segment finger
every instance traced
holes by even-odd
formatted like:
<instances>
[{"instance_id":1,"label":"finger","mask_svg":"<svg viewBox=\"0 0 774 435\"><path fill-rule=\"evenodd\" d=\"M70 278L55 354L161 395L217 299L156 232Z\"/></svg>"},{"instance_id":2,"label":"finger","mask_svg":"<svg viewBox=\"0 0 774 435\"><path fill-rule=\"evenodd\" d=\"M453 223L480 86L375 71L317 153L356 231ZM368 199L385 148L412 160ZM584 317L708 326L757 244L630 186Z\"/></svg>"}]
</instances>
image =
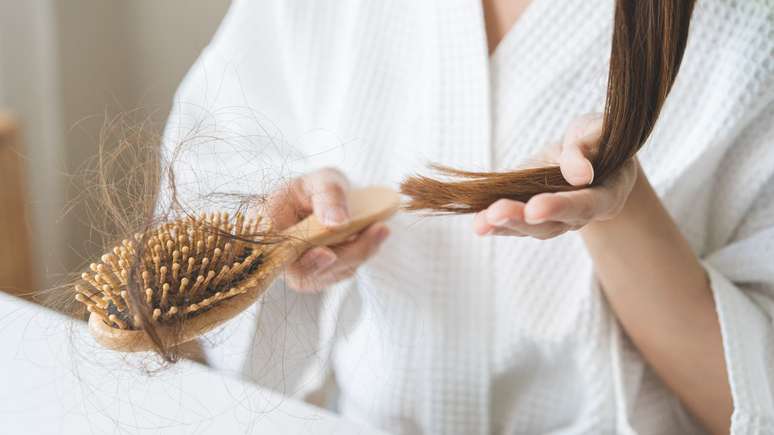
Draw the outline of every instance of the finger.
<instances>
[{"instance_id":1,"label":"finger","mask_svg":"<svg viewBox=\"0 0 774 435\"><path fill-rule=\"evenodd\" d=\"M317 292L333 285L354 275L357 267L350 267L333 270L327 270L318 274L307 276L297 281L288 283L294 290L304 293Z\"/></svg>"},{"instance_id":2,"label":"finger","mask_svg":"<svg viewBox=\"0 0 774 435\"><path fill-rule=\"evenodd\" d=\"M558 193L549 193L537 195L530 200L525 208L525 221L531 224L538 224L544 222L551 221L562 222L570 224L582 224L587 222L592 218L597 206L595 196L588 191L593 189L583 189L572 193L582 193L578 195L561 195Z\"/></svg>"},{"instance_id":3,"label":"finger","mask_svg":"<svg viewBox=\"0 0 774 435\"><path fill-rule=\"evenodd\" d=\"M534 224L549 221L555 221L575 225L583 225L594 219L603 218L610 213L617 201L615 193L612 189L601 187L594 187L571 192L565 192L542 194L533 197L528 203L525 209L525 221Z\"/></svg>"},{"instance_id":4,"label":"finger","mask_svg":"<svg viewBox=\"0 0 774 435\"><path fill-rule=\"evenodd\" d=\"M523 215L524 203L517 201L506 199L500 199L491 204L485 211L486 222L490 225L495 226L504 226L510 223L523 221Z\"/></svg>"},{"instance_id":5,"label":"finger","mask_svg":"<svg viewBox=\"0 0 774 435\"><path fill-rule=\"evenodd\" d=\"M337 255L339 261L331 266L331 269L335 268L353 266L358 266L376 253L378 249L390 233L389 229L384 223L375 223L364 230L354 241L340 245L331 247L332 251Z\"/></svg>"},{"instance_id":6,"label":"finger","mask_svg":"<svg viewBox=\"0 0 774 435\"><path fill-rule=\"evenodd\" d=\"M349 219L349 212L346 197L346 192L348 189L348 184L345 177L338 171L330 169L324 169L304 178L303 186L306 193L310 199L313 212L323 225L330 226L339 226L347 223Z\"/></svg>"},{"instance_id":7,"label":"finger","mask_svg":"<svg viewBox=\"0 0 774 435\"><path fill-rule=\"evenodd\" d=\"M287 275L300 278L301 277L314 274L332 265L338 258L336 254L328 247L316 247L309 250L305 253L297 260L288 266L286 270Z\"/></svg>"},{"instance_id":8,"label":"finger","mask_svg":"<svg viewBox=\"0 0 774 435\"><path fill-rule=\"evenodd\" d=\"M601 115L589 114L576 119L571 123L563 140L561 151L557 160L564 177L571 185L580 186L591 184L594 178L594 171L591 161L596 155L602 129L602 119Z\"/></svg>"},{"instance_id":9,"label":"finger","mask_svg":"<svg viewBox=\"0 0 774 435\"><path fill-rule=\"evenodd\" d=\"M580 149L571 145L563 147L563 148L558 160L559 165L563 176L570 185L577 186L582 186L589 185L593 182L594 176L594 170L591 162L583 153Z\"/></svg>"},{"instance_id":10,"label":"finger","mask_svg":"<svg viewBox=\"0 0 774 435\"><path fill-rule=\"evenodd\" d=\"M316 291L335 283L353 274L357 267L374 254L389 234L389 230L384 224L378 223L369 227L360 234L354 241L333 247L312 249L287 270L286 281L289 286L298 291ZM310 260L310 264L303 261L308 254L322 249L329 252L336 261L327 261L318 263L314 255Z\"/></svg>"},{"instance_id":11,"label":"finger","mask_svg":"<svg viewBox=\"0 0 774 435\"><path fill-rule=\"evenodd\" d=\"M521 202L505 199L501 199L492 204L489 208L482 212L478 213L474 219L474 229L478 235L484 235L488 234L497 235L518 236L516 237L528 236L542 239L554 237L568 230L568 226L562 223L552 222L548 222L536 225L530 225L524 221L524 210L525 204Z\"/></svg>"},{"instance_id":12,"label":"finger","mask_svg":"<svg viewBox=\"0 0 774 435\"><path fill-rule=\"evenodd\" d=\"M475 214L473 224L475 234L482 236L486 235L492 232L496 227L492 225L487 222L486 213L484 210Z\"/></svg>"},{"instance_id":13,"label":"finger","mask_svg":"<svg viewBox=\"0 0 774 435\"><path fill-rule=\"evenodd\" d=\"M492 232L493 235L504 236L527 237L531 237L544 240L559 236L573 228L569 225L561 222L548 222L536 225L531 225L524 223L520 223L510 226L495 228Z\"/></svg>"},{"instance_id":14,"label":"finger","mask_svg":"<svg viewBox=\"0 0 774 435\"><path fill-rule=\"evenodd\" d=\"M636 159L630 159L623 166L604 181L601 185L576 191L539 194L530 199L524 209L525 222L533 224L549 221L558 221L567 223L574 226L584 225L593 219L600 220L610 219L618 214L625 204L636 180L638 171Z\"/></svg>"},{"instance_id":15,"label":"finger","mask_svg":"<svg viewBox=\"0 0 774 435\"><path fill-rule=\"evenodd\" d=\"M527 235L519 231L513 229L502 227L493 227L493 229L486 235L497 236L521 237L526 237Z\"/></svg>"},{"instance_id":16,"label":"finger","mask_svg":"<svg viewBox=\"0 0 774 435\"><path fill-rule=\"evenodd\" d=\"M487 211L485 210L480 212L476 213L473 224L475 233L480 236L495 235L525 236L524 235L508 227L495 225L491 224L487 219ZM516 221L509 220L500 223L504 225L510 225Z\"/></svg>"},{"instance_id":17,"label":"finger","mask_svg":"<svg viewBox=\"0 0 774 435\"><path fill-rule=\"evenodd\" d=\"M272 223L274 230L283 230L294 224L311 213L312 207L308 197L303 191L301 179L295 179L275 191L269 196L260 213L268 217Z\"/></svg>"},{"instance_id":18,"label":"finger","mask_svg":"<svg viewBox=\"0 0 774 435\"><path fill-rule=\"evenodd\" d=\"M583 115L572 120L569 125L562 140L562 147L568 144L572 144L581 150L584 156L592 160L595 157L598 150L598 146L602 131L604 118L602 114L598 113L591 113Z\"/></svg>"},{"instance_id":19,"label":"finger","mask_svg":"<svg viewBox=\"0 0 774 435\"><path fill-rule=\"evenodd\" d=\"M486 235L490 233L496 228L512 221L522 220L522 213L523 203L516 201L505 199L501 199L496 201L485 210L480 212L475 215L473 225L475 233L480 236Z\"/></svg>"}]
</instances>

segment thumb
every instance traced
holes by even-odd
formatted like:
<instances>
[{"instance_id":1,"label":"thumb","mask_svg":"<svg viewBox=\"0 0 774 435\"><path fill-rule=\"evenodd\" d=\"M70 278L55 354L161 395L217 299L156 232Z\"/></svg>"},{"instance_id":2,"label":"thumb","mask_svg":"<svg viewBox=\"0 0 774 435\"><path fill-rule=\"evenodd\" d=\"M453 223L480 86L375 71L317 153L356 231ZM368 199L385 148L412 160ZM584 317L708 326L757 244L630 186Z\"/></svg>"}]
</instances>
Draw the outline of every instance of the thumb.
<instances>
[{"instance_id":1,"label":"thumb","mask_svg":"<svg viewBox=\"0 0 774 435\"><path fill-rule=\"evenodd\" d=\"M346 196L346 192L348 189L348 183L343 175L337 171L329 170L323 170L308 178L305 183L305 189L309 197L312 207L312 211L322 224L329 227L342 225L347 223L350 219Z\"/></svg>"},{"instance_id":2,"label":"thumb","mask_svg":"<svg viewBox=\"0 0 774 435\"><path fill-rule=\"evenodd\" d=\"M563 140L562 147L558 160L561 172L568 183L574 186L582 186L591 184L594 179L594 170L591 160L596 154L602 130L602 116L598 114L590 114L578 118L571 123Z\"/></svg>"},{"instance_id":3,"label":"thumb","mask_svg":"<svg viewBox=\"0 0 774 435\"><path fill-rule=\"evenodd\" d=\"M594 170L591 162L582 152L579 148L570 146L563 149L558 161L562 175L569 184L573 186L582 186L589 185L593 182L594 176Z\"/></svg>"}]
</instances>

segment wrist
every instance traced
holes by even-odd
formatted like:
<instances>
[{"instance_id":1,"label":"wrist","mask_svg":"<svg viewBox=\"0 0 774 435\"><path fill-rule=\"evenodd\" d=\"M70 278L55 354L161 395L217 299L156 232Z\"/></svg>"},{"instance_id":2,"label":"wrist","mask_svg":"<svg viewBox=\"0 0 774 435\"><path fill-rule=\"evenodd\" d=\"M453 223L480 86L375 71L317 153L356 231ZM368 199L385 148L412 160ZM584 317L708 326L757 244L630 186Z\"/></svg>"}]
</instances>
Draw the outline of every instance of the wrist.
<instances>
[{"instance_id":1,"label":"wrist","mask_svg":"<svg viewBox=\"0 0 774 435\"><path fill-rule=\"evenodd\" d=\"M612 218L603 220L594 220L586 225L579 231L584 238L589 237L593 237L604 234L607 230L619 227L627 227L635 223L639 220L645 219L655 208L660 207L660 200L651 186L641 166L637 162L637 174L633 187L626 199L623 206L618 214Z\"/></svg>"},{"instance_id":2,"label":"wrist","mask_svg":"<svg viewBox=\"0 0 774 435\"><path fill-rule=\"evenodd\" d=\"M674 269L674 274L664 274L674 277L672 282L659 284L665 288L672 288L677 281L680 285L675 286L684 290L692 289L704 292L708 286L705 272L692 248L683 235L639 166L637 179L620 213L612 219L593 222L582 228L580 232L588 251L596 263L603 262L608 265L610 270L628 271L641 269L644 264L654 264L654 257L664 261L658 269L658 274L663 274L665 270ZM653 274L653 279L658 280L657 276Z\"/></svg>"}]
</instances>

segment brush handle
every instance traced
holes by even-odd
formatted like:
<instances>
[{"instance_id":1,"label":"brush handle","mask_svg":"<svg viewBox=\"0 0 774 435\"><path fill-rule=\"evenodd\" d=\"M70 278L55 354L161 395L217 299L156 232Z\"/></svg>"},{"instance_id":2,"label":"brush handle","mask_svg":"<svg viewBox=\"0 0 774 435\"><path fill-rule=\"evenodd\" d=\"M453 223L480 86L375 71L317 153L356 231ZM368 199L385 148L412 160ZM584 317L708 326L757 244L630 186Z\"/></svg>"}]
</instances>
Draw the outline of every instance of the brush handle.
<instances>
[{"instance_id":1,"label":"brush handle","mask_svg":"<svg viewBox=\"0 0 774 435\"><path fill-rule=\"evenodd\" d=\"M375 186L359 189L353 189L347 193L347 202L349 209L350 219L346 224L334 227L327 227L320 223L315 215L311 215L282 233L289 238L288 243L303 248L309 248L315 246L328 246L344 242L353 235L358 233L371 224L387 219L399 209L399 196L394 190L384 187Z\"/></svg>"}]
</instances>

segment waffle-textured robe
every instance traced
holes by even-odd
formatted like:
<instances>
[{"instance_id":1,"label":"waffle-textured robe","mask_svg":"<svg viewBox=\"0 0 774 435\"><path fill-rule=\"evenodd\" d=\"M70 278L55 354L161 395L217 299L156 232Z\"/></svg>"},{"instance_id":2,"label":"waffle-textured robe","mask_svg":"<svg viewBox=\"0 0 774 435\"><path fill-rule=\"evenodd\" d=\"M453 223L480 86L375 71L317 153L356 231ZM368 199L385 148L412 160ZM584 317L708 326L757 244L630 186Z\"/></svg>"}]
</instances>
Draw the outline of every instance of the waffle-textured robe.
<instances>
[{"instance_id":1,"label":"waffle-textured robe","mask_svg":"<svg viewBox=\"0 0 774 435\"><path fill-rule=\"evenodd\" d=\"M209 192L267 192L289 177L326 164L341 168L356 185L396 183L431 161L473 170L502 170L516 166L550 142L558 140L573 117L603 108L612 19L612 0L568 1L534 0L492 56L488 55L480 0L392 0L388 1L300 0L236 1L215 36L179 89L165 137L168 154L182 138L189 138L176 163L179 192L191 207L226 206L231 197L197 196ZM241 342L237 331L218 336L228 343L210 349L214 360L232 366L245 360L245 375L291 394L313 390L325 379L335 379L340 413L399 434L650 434L700 433L697 425L642 358L618 324L596 282L590 259L578 234L570 233L549 241L474 236L470 216L429 218L403 214L391 221L393 233L377 256L360 269L353 280L317 295L299 296L279 285L268 294L258 312L233 323L251 338ZM774 102L774 4L769 0L698 0L682 70L652 136L640 154L642 166L666 206L706 267L717 307L734 404L734 434L774 434ZM235 341L252 351L229 349Z\"/></svg>"}]
</instances>

